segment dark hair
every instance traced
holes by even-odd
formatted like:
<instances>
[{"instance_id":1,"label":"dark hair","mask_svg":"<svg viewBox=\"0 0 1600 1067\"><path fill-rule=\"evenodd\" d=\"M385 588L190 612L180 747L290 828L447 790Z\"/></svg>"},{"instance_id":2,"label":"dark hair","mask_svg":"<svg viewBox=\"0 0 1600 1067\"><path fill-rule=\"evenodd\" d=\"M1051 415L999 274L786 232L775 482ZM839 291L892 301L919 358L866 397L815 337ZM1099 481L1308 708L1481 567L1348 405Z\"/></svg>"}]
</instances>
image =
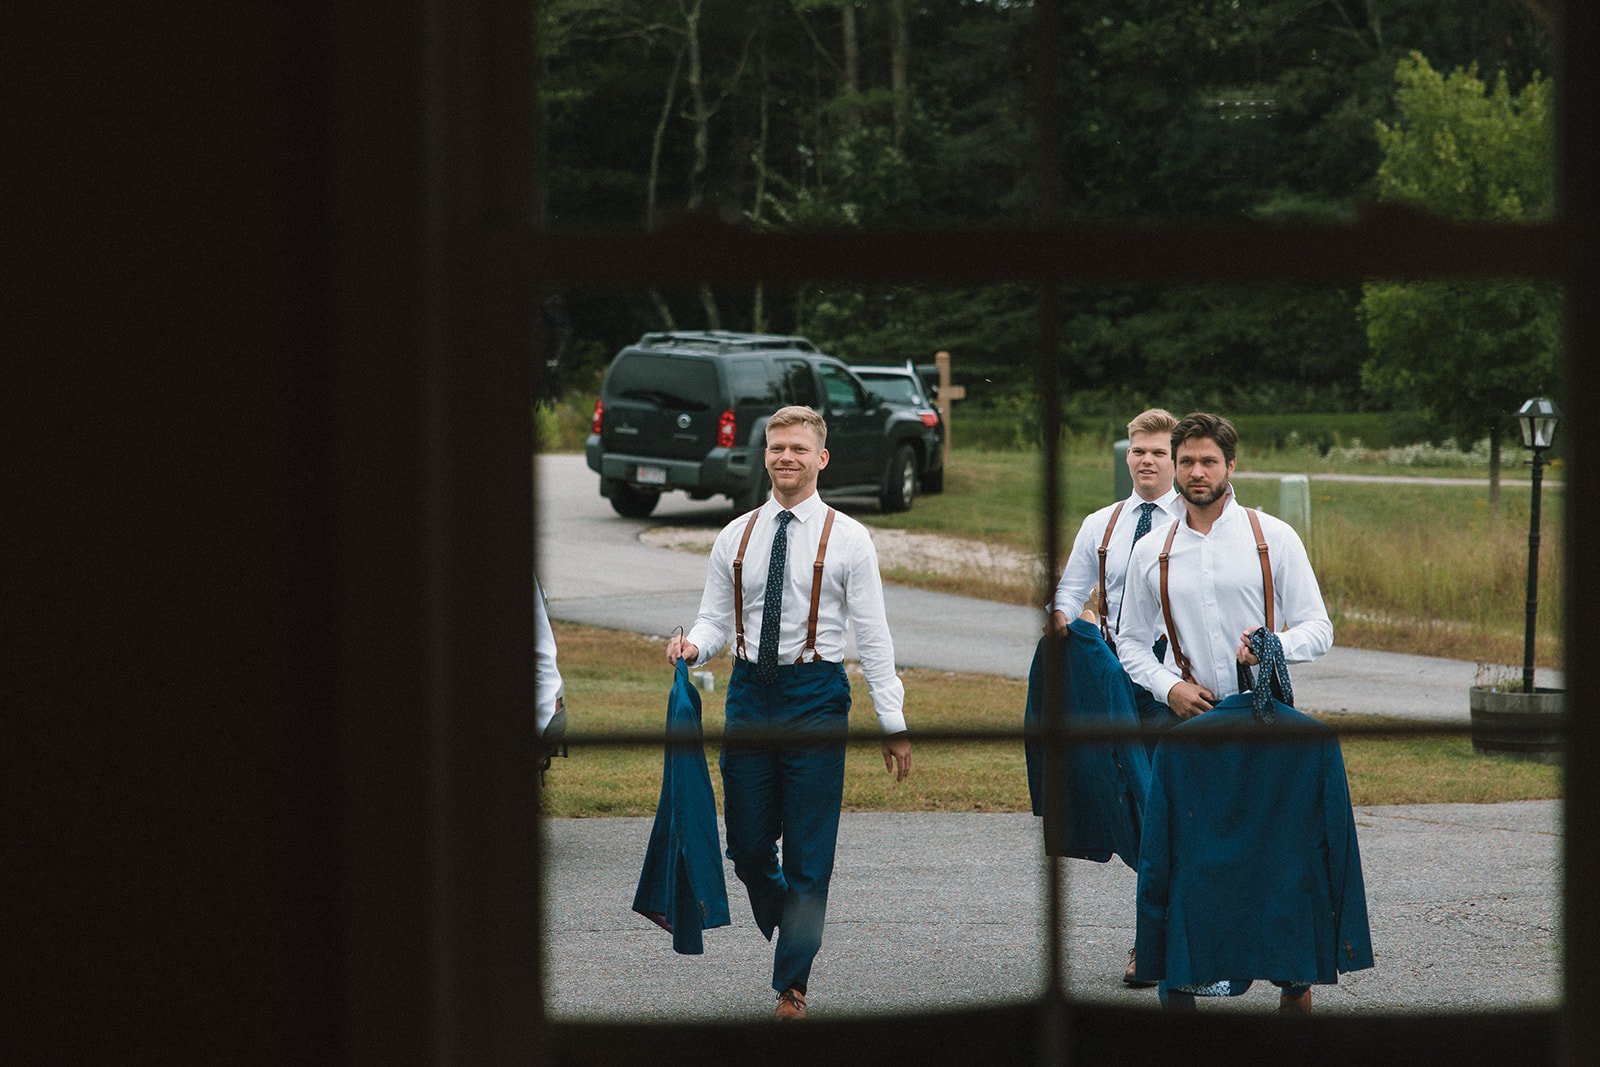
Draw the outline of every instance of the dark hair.
<instances>
[{"instance_id":1,"label":"dark hair","mask_svg":"<svg viewBox=\"0 0 1600 1067\"><path fill-rule=\"evenodd\" d=\"M1188 415L1174 427L1171 438L1171 449L1175 460L1180 445L1188 439L1209 438L1216 442L1228 463L1234 463L1238 436L1236 429L1226 418L1202 412L1196 412Z\"/></svg>"}]
</instances>

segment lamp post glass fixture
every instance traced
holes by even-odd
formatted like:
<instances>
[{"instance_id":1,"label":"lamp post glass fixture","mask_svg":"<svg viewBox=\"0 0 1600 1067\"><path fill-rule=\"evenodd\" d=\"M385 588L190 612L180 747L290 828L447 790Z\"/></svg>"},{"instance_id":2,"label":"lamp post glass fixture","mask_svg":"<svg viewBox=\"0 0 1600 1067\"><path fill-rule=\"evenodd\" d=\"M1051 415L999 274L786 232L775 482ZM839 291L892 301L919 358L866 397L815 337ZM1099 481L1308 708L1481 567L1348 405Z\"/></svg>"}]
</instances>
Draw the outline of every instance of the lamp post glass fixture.
<instances>
[{"instance_id":1,"label":"lamp post glass fixture","mask_svg":"<svg viewBox=\"0 0 1600 1067\"><path fill-rule=\"evenodd\" d=\"M1537 604L1537 572L1540 537L1540 511L1543 453L1552 446L1560 413L1552 401L1542 397L1536 397L1525 402L1517 414L1524 445L1532 451L1531 501L1523 679L1523 693L1534 692L1534 641Z\"/></svg>"}]
</instances>

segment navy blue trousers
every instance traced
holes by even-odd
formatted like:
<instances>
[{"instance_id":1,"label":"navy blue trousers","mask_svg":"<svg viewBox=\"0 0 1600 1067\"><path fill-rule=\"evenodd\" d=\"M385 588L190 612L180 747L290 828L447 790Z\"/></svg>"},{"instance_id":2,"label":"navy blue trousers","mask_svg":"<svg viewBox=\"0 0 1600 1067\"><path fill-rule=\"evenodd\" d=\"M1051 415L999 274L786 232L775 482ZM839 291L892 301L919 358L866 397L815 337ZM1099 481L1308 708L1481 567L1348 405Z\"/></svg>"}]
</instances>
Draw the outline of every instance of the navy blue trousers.
<instances>
[{"instance_id":1,"label":"navy blue trousers","mask_svg":"<svg viewBox=\"0 0 1600 1067\"><path fill-rule=\"evenodd\" d=\"M846 725L852 698L843 664L818 662L780 666L778 682L769 688L757 680L752 664L735 658L725 704L727 738L762 729L779 731L783 736L777 747L747 748L725 745L719 760L723 779L727 853L741 882L746 886L757 926L769 940L778 927L772 982L773 990L806 989L812 963L821 945L828 889L834 864L844 776Z\"/></svg>"}]
</instances>

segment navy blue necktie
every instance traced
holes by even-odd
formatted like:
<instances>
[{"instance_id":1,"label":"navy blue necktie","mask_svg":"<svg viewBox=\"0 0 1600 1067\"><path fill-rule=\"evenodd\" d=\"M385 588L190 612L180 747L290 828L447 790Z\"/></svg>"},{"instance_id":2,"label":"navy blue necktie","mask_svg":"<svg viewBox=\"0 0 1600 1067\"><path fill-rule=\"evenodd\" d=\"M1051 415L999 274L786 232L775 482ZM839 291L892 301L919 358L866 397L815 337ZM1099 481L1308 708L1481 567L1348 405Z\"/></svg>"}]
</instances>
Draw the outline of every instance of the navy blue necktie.
<instances>
[{"instance_id":1,"label":"navy blue necktie","mask_svg":"<svg viewBox=\"0 0 1600 1067\"><path fill-rule=\"evenodd\" d=\"M1242 692L1251 692L1253 698L1252 713L1257 720L1269 724L1276 720L1276 712L1272 705L1274 699L1292 707L1294 699L1285 656L1278 635L1260 626L1250 634L1249 647L1260 663L1253 677L1250 668L1243 664L1236 664L1238 682Z\"/></svg>"},{"instance_id":2,"label":"navy blue necktie","mask_svg":"<svg viewBox=\"0 0 1600 1067\"><path fill-rule=\"evenodd\" d=\"M1140 514L1137 521L1133 537L1133 543L1137 544L1138 540L1151 531L1152 527L1153 512L1158 505L1154 502L1143 502L1140 506ZM1151 648L1158 661L1163 661L1167 645L1167 636L1161 635Z\"/></svg>"},{"instance_id":3,"label":"navy blue necktie","mask_svg":"<svg viewBox=\"0 0 1600 1067\"><path fill-rule=\"evenodd\" d=\"M1140 504L1140 512L1133 535L1133 543L1135 544L1152 529L1152 521L1153 511L1158 505L1154 502L1145 502Z\"/></svg>"},{"instance_id":4,"label":"navy blue necktie","mask_svg":"<svg viewBox=\"0 0 1600 1067\"><path fill-rule=\"evenodd\" d=\"M773 539L763 606L763 614L755 676L765 685L774 685L778 677L777 649L780 629L787 554L787 525L795 517L791 511L785 510L778 514L778 529Z\"/></svg>"}]
</instances>

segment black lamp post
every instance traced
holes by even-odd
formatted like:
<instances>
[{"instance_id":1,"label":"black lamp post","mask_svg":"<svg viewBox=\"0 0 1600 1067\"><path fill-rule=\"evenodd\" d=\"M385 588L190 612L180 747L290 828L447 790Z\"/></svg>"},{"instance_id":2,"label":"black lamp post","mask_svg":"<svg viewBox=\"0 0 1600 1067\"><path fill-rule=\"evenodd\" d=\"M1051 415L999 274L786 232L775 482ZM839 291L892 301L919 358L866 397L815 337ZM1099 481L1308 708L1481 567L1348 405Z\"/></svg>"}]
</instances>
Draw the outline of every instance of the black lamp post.
<instances>
[{"instance_id":1,"label":"black lamp post","mask_svg":"<svg viewBox=\"0 0 1600 1067\"><path fill-rule=\"evenodd\" d=\"M1543 454L1552 444L1560 414L1553 402L1542 396L1526 401L1517 414L1524 445L1532 451L1532 498L1531 502L1523 678L1523 693L1534 692L1534 648L1537 602L1537 572L1540 537L1540 506Z\"/></svg>"}]
</instances>

